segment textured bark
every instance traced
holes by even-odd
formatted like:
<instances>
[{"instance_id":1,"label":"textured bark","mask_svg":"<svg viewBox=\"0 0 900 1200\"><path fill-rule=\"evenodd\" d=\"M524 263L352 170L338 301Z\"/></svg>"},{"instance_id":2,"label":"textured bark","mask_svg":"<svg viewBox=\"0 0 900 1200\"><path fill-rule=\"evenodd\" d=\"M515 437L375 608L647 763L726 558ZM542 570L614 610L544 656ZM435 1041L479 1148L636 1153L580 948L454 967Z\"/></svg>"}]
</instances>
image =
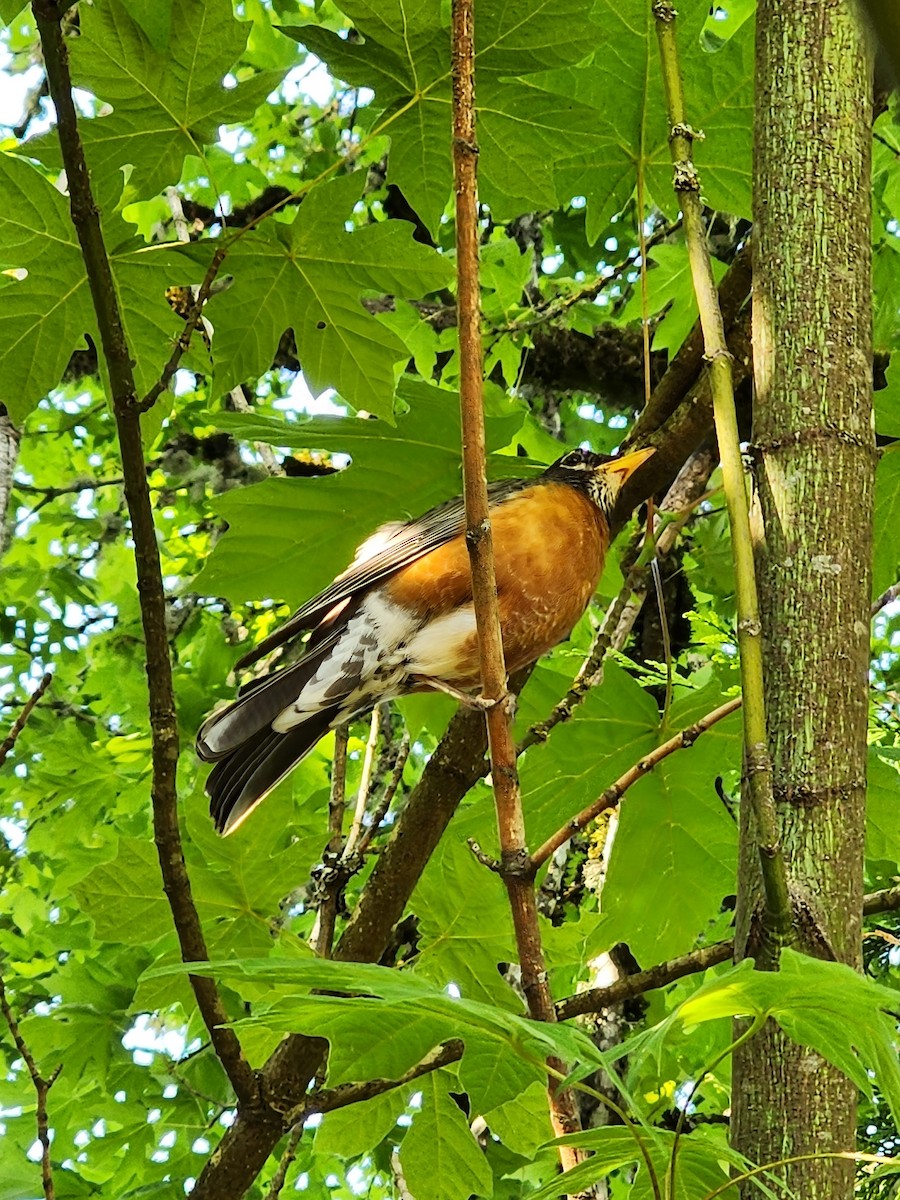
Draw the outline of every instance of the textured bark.
<instances>
[{"instance_id":1,"label":"textured bark","mask_svg":"<svg viewBox=\"0 0 900 1200\"><path fill-rule=\"evenodd\" d=\"M758 10L753 323L755 380L754 453L762 530L758 546L770 745L781 838L794 894L796 944L803 952L859 964L866 750L872 501L875 449L871 423L870 142L871 82L866 52L850 7L842 0L761 0ZM855 1089L841 1074L770 1026L736 1056L733 1125L736 1146L759 1164L799 1154L852 1149L855 1131ZM786 1181L803 1200L850 1200L853 1163L822 1159L789 1166ZM759 884L753 828L744 812L737 936L738 957L754 951Z\"/></svg>"}]
</instances>

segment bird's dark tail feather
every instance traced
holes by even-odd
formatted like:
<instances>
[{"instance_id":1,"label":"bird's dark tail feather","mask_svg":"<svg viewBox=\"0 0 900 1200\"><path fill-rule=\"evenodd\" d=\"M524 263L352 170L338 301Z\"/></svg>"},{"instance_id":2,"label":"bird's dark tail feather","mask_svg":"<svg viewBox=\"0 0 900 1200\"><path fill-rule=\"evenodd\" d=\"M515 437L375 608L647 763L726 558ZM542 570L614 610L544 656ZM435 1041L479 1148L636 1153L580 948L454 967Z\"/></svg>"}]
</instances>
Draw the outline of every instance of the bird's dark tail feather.
<instances>
[{"instance_id":1,"label":"bird's dark tail feather","mask_svg":"<svg viewBox=\"0 0 900 1200\"><path fill-rule=\"evenodd\" d=\"M206 790L210 798L210 812L219 834L230 834L268 794L316 744L327 731L340 706L333 706L310 715L303 723L286 733L277 733L266 727L255 732L239 746L219 760L207 779Z\"/></svg>"},{"instance_id":2,"label":"bird's dark tail feather","mask_svg":"<svg viewBox=\"0 0 900 1200\"><path fill-rule=\"evenodd\" d=\"M296 701L306 683L315 675L323 659L329 654L343 629L337 629L297 663L250 681L242 687L236 700L212 713L204 722L197 735L196 746L198 756L204 761L216 761L225 758L259 732L270 727L273 720L284 710Z\"/></svg>"}]
</instances>

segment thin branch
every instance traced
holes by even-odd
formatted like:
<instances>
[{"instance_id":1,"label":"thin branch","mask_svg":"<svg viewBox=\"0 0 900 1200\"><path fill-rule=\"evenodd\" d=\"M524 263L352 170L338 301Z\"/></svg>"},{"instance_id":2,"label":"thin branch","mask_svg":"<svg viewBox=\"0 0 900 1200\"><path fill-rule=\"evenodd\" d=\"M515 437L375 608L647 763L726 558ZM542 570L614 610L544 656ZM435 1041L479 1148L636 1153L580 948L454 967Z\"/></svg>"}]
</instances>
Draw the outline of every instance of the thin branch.
<instances>
[{"instance_id":1,"label":"thin branch","mask_svg":"<svg viewBox=\"0 0 900 1200\"><path fill-rule=\"evenodd\" d=\"M357 855L361 858L365 855L373 838L377 833L388 811L402 779L404 769L411 750L411 742L408 730L404 730L391 775L380 798L373 811L370 823L357 847Z\"/></svg>"},{"instance_id":2,"label":"thin branch","mask_svg":"<svg viewBox=\"0 0 900 1200\"><path fill-rule=\"evenodd\" d=\"M532 725L518 744L517 753L521 754L535 744L546 742L555 726L570 719L575 709L585 698L588 693L600 680L600 671L620 627L620 620L633 596L640 587L646 572L646 564L642 563L632 568L619 592L610 606L572 685L546 718Z\"/></svg>"},{"instance_id":3,"label":"thin branch","mask_svg":"<svg viewBox=\"0 0 900 1200\"><path fill-rule=\"evenodd\" d=\"M474 0L453 0L451 22L453 157L456 206L457 289L460 367L460 403L466 527L484 698L495 703L485 711L503 871L516 937L523 989L532 1018L553 1023L556 1017L548 982L541 943L533 879L524 874L528 857L501 633L485 467L486 460L479 276L479 248L475 90ZM573 1089L549 1088L550 1117L557 1135L574 1132L581 1126ZM564 1170L581 1160L582 1152L563 1146L558 1150ZM548 1063L554 1070L565 1069L555 1058Z\"/></svg>"},{"instance_id":4,"label":"thin branch","mask_svg":"<svg viewBox=\"0 0 900 1200\"><path fill-rule=\"evenodd\" d=\"M328 859L333 865L340 857L343 840L342 832L345 808L346 774L349 728L346 723L335 728L335 737L328 811L329 840L327 850ZM322 881L322 897L320 901L315 926L310 938L311 944L320 957L331 958L341 885L340 876L334 871L330 877Z\"/></svg>"},{"instance_id":5,"label":"thin branch","mask_svg":"<svg viewBox=\"0 0 900 1200\"><path fill-rule=\"evenodd\" d=\"M302 1137L304 1127L303 1120L298 1120L290 1130L285 1149L280 1159L278 1167L270 1182L266 1195L265 1200L278 1200L286 1181L288 1170L295 1160L299 1143Z\"/></svg>"},{"instance_id":6,"label":"thin branch","mask_svg":"<svg viewBox=\"0 0 900 1200\"><path fill-rule=\"evenodd\" d=\"M319 1113L323 1114L369 1100L409 1084L426 1075L460 1060L464 1051L464 1042L460 1039L451 1039L435 1048L418 1063L396 1079L377 1078L361 1082L349 1082L330 1089L321 1090L289 1115L289 1119L301 1122L311 1115Z\"/></svg>"},{"instance_id":7,"label":"thin branch","mask_svg":"<svg viewBox=\"0 0 900 1200\"><path fill-rule=\"evenodd\" d=\"M626 273L635 269L637 256L645 256L647 251L671 237L682 226L680 218L662 225L653 232L649 238L642 238L642 246L630 252L628 257L613 268L609 274L599 276L588 284L584 284L571 293L555 296L532 308L529 314L501 326L495 326L491 332L496 335L529 332L550 321L557 319L579 303L593 301L607 288L615 283ZM643 260L641 266L643 272Z\"/></svg>"},{"instance_id":8,"label":"thin branch","mask_svg":"<svg viewBox=\"0 0 900 1200\"><path fill-rule=\"evenodd\" d=\"M675 30L676 11L669 0L654 0L652 7L658 37L670 127L670 147L674 170L674 189L683 213L685 234L711 380L715 426L719 444L727 508L732 532L744 714L744 774L755 821L764 897L762 965L776 966L780 947L792 938L792 906L772 789L772 770L767 738L761 633L752 536L733 391L732 367L703 225L699 178L692 162L692 141L696 135L687 121Z\"/></svg>"},{"instance_id":9,"label":"thin branch","mask_svg":"<svg viewBox=\"0 0 900 1200\"><path fill-rule=\"evenodd\" d=\"M663 426L698 382L703 373L704 363L704 346L702 329L698 319L654 389L649 402L640 414L623 442L623 449L632 449L644 444L649 435ZM749 237L736 255L719 285L718 292L719 305L730 336L750 294L752 266L751 240Z\"/></svg>"},{"instance_id":10,"label":"thin branch","mask_svg":"<svg viewBox=\"0 0 900 1200\"><path fill-rule=\"evenodd\" d=\"M38 686L28 699L18 717L12 726L9 733L0 746L0 767L13 749L31 713L48 689L52 681L52 674L48 671L42 678Z\"/></svg>"},{"instance_id":11,"label":"thin branch","mask_svg":"<svg viewBox=\"0 0 900 1200\"><path fill-rule=\"evenodd\" d=\"M675 751L692 746L697 739L717 723L741 707L741 697L736 697L715 709L650 752L631 767L602 793L600 797L571 818L551 836L531 855L530 866L532 872L537 871L557 849L604 811L616 806L630 787Z\"/></svg>"},{"instance_id":12,"label":"thin branch","mask_svg":"<svg viewBox=\"0 0 900 1200\"><path fill-rule=\"evenodd\" d=\"M223 242L216 249L185 320L184 326L166 363L157 381L139 402L135 396L133 403L140 413L149 411L169 385L176 374L182 358L189 348L192 336L201 321L204 306L210 295L219 271L230 248L230 243Z\"/></svg>"},{"instance_id":13,"label":"thin branch","mask_svg":"<svg viewBox=\"0 0 900 1200\"><path fill-rule=\"evenodd\" d=\"M49 1077L44 1077L38 1069L35 1060L22 1036L16 1019L9 1003L2 974L0 974L0 1008L19 1054L25 1063L35 1089L37 1099L36 1108L37 1136L42 1148L41 1161L42 1184L45 1200L54 1200L55 1192L50 1154L51 1147L47 1103L47 1097L49 1092L62 1070L62 1064L56 1067Z\"/></svg>"},{"instance_id":14,"label":"thin branch","mask_svg":"<svg viewBox=\"0 0 900 1200\"><path fill-rule=\"evenodd\" d=\"M726 962L733 957L734 945L733 939L700 948L642 971L624 977L605 987L591 989L563 999L556 1006L559 1020L566 1020L583 1014L596 1013L627 1000L663 987L681 978L704 971L713 966Z\"/></svg>"},{"instance_id":15,"label":"thin branch","mask_svg":"<svg viewBox=\"0 0 900 1200\"><path fill-rule=\"evenodd\" d=\"M887 589L872 603L871 610L871 615L873 618L886 607L900 598L900 582L897 582Z\"/></svg>"},{"instance_id":16,"label":"thin branch","mask_svg":"<svg viewBox=\"0 0 900 1200\"><path fill-rule=\"evenodd\" d=\"M900 885L866 894L863 900L863 916L870 916L900 910Z\"/></svg>"},{"instance_id":17,"label":"thin branch","mask_svg":"<svg viewBox=\"0 0 900 1200\"><path fill-rule=\"evenodd\" d=\"M117 477L106 480L95 480L88 478L76 479L72 483L60 486L43 486L32 484L27 484L16 481L13 486L19 492L38 494L42 496L45 502L53 500L61 496L71 494L79 494L85 491L91 491L114 486L121 486L124 482L124 478Z\"/></svg>"},{"instance_id":18,"label":"thin branch","mask_svg":"<svg viewBox=\"0 0 900 1200\"><path fill-rule=\"evenodd\" d=\"M354 813L349 834L341 856L342 861L348 861L354 853L361 833L369 792L373 764L381 723L381 705L376 705L371 714L369 735L366 743Z\"/></svg>"},{"instance_id":19,"label":"thin branch","mask_svg":"<svg viewBox=\"0 0 900 1200\"><path fill-rule=\"evenodd\" d=\"M60 10L51 0L34 0L33 8L42 45L68 186L72 221L80 243L107 368L123 466L124 486L130 517L145 646L152 745L152 799L155 837L165 893L170 905L184 962L209 959L184 861L178 819L176 776L179 742L166 623L166 605L154 518L147 481L135 379L115 286L79 132ZM214 980L191 976L192 990L216 1051L241 1103L255 1104L259 1100L256 1078L240 1047Z\"/></svg>"}]
</instances>

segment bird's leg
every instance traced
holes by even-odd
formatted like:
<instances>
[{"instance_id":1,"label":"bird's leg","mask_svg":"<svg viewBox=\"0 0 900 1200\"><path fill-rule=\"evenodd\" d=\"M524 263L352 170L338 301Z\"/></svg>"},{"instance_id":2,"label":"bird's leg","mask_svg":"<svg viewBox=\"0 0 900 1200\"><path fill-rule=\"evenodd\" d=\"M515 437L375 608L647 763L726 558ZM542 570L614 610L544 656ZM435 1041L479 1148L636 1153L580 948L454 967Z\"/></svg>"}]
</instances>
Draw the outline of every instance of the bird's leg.
<instances>
[{"instance_id":1,"label":"bird's leg","mask_svg":"<svg viewBox=\"0 0 900 1200\"><path fill-rule=\"evenodd\" d=\"M499 704L503 704L511 714L515 715L516 705L516 698L513 692L507 692L504 697L497 699L489 698L482 695L473 696L440 679L423 675L414 675L410 677L418 684L444 693L459 701L464 706L482 711L486 711Z\"/></svg>"}]
</instances>

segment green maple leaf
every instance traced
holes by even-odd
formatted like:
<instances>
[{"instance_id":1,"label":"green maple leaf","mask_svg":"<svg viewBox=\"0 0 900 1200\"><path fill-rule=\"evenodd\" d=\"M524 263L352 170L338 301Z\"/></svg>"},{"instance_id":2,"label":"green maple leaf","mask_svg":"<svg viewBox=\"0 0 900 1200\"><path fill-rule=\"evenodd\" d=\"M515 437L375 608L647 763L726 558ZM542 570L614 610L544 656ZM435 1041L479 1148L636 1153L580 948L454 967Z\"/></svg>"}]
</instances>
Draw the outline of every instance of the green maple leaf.
<instances>
[{"instance_id":1,"label":"green maple leaf","mask_svg":"<svg viewBox=\"0 0 900 1200\"><path fill-rule=\"evenodd\" d=\"M100 341L80 247L69 216L67 200L29 163L11 156L0 157L0 269L26 274L6 282L0 314L0 385L14 421L20 422L40 399L59 382L73 351L84 345L85 335L100 349ZM148 246L127 237L109 255L139 392L145 392L157 377L183 324L164 300L167 285L199 282L203 270L175 245ZM107 224L107 230L125 238L127 227L119 222Z\"/></svg>"},{"instance_id":2,"label":"green maple leaf","mask_svg":"<svg viewBox=\"0 0 900 1200\"><path fill-rule=\"evenodd\" d=\"M557 203L556 161L576 153L594 118L588 109L565 94L538 96L520 77L552 67L562 67L583 60L599 42L601 29L592 19L593 0L488 0L479 8L476 51L480 189L485 200L496 210L510 214ZM391 135L389 173L428 227L435 230L450 192L450 38L443 8L431 0L396 0L380 5L361 0L344 0L341 7L363 40L351 41L313 25L283 29L323 59L333 72L352 84L374 88L377 99L375 125Z\"/></svg>"},{"instance_id":3,"label":"green maple leaf","mask_svg":"<svg viewBox=\"0 0 900 1200\"><path fill-rule=\"evenodd\" d=\"M602 21L606 43L588 67L557 69L530 78L531 87L551 98L566 94L593 111L592 131L572 157L559 156L560 188L570 195L582 194L588 201L587 235L591 241L596 240L611 216L622 208L634 190L639 172L643 172L646 189L645 204L652 202L671 216L679 208L673 191L668 126L652 7L643 0L599 0L597 14ZM712 207L747 216L750 212L754 40L752 22L748 21L714 54L701 34L708 14L705 5L686 5L677 22L678 49L685 90L687 120L705 136L693 146L704 197Z\"/></svg>"},{"instance_id":4,"label":"green maple leaf","mask_svg":"<svg viewBox=\"0 0 900 1200\"><path fill-rule=\"evenodd\" d=\"M448 284L452 274L449 261L412 240L409 224L383 222L349 233L343 225L364 185L361 173L320 185L308 194L290 226L274 221L238 240L226 259L235 285L209 306L214 329L213 350L217 385L219 392L269 369L283 331L292 327L306 382L315 394L333 386L355 407L387 417L392 413L396 366L410 356L404 341L361 306L362 295L420 296Z\"/></svg>"},{"instance_id":5,"label":"green maple leaf","mask_svg":"<svg viewBox=\"0 0 900 1200\"><path fill-rule=\"evenodd\" d=\"M402 1142L400 1156L404 1177L415 1196L425 1200L465 1200L472 1196L491 1196L493 1187L493 1179L490 1165L470 1130L466 1116L450 1094L450 1078L446 1069L427 1075L421 1088L422 1104Z\"/></svg>"},{"instance_id":6,"label":"green maple leaf","mask_svg":"<svg viewBox=\"0 0 900 1200\"><path fill-rule=\"evenodd\" d=\"M216 141L219 126L249 117L279 82L284 72L264 72L230 89L222 81L244 51L251 25L234 20L230 0L184 0L173 8L170 27L161 19L148 26L144 4L136 14L121 0L107 0L101 5L86 6L80 15L81 35L71 43L73 80L112 107L112 113L79 123L96 197L107 207L119 200L125 171L128 181L121 202L151 196L180 178L185 155L193 154L205 161L204 147ZM30 152L49 165L60 165L55 131L28 142Z\"/></svg>"}]
</instances>

